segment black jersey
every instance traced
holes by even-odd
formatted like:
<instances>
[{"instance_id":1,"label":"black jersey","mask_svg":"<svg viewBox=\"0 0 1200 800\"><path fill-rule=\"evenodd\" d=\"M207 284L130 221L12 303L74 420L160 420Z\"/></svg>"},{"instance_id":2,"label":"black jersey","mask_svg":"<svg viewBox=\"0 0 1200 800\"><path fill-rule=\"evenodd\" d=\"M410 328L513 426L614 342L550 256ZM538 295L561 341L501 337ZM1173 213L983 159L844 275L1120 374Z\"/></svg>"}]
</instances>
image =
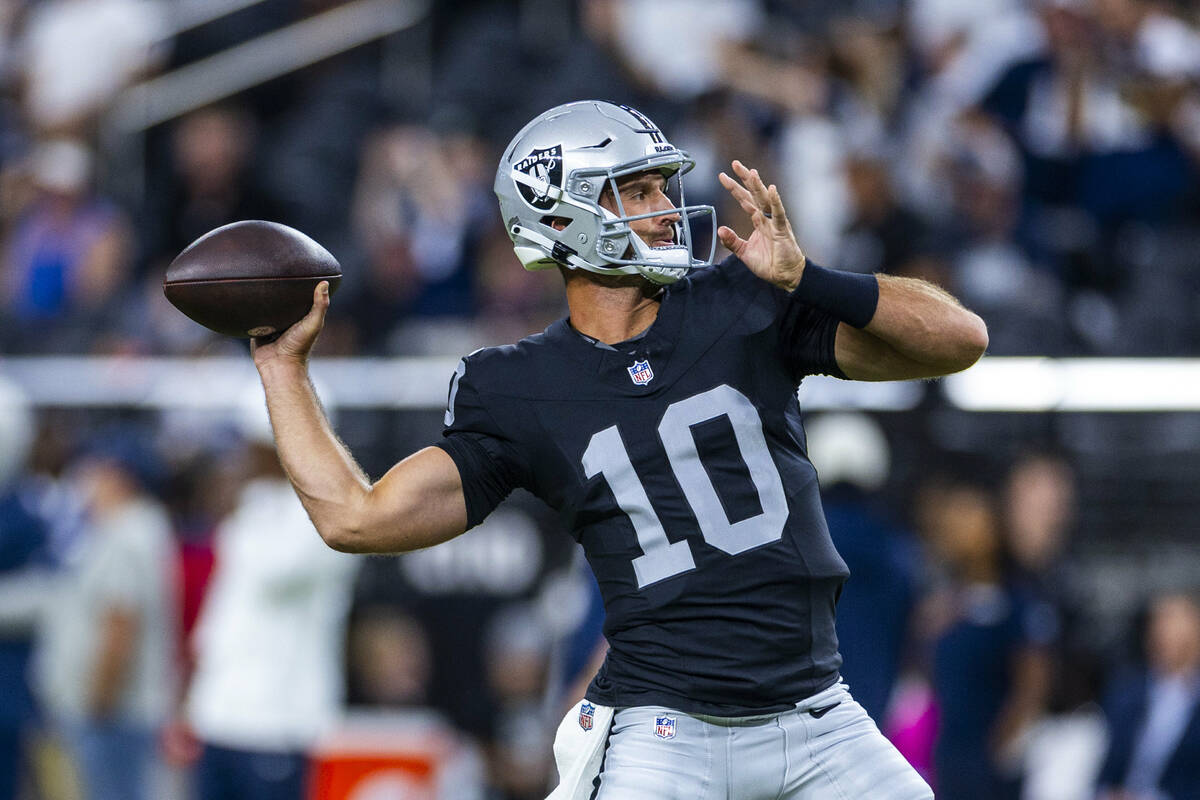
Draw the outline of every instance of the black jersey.
<instances>
[{"instance_id":1,"label":"black jersey","mask_svg":"<svg viewBox=\"0 0 1200 800\"><path fill-rule=\"evenodd\" d=\"M831 541L820 503L815 470L807 458L796 388L805 374L841 374L833 357L837 319L801 303L755 276L732 257L665 289L657 319L642 337L614 348L592 342L562 321L513 345L480 350L461 361L451 384L443 446L461 470L469 524L478 524L511 489L523 486L558 510L567 529L581 542L604 596L609 657L587 692L589 699L609 706L661 705L693 713L735 716L782 710L835 682L840 664L834 625L835 601L848 572Z\"/></svg>"}]
</instances>

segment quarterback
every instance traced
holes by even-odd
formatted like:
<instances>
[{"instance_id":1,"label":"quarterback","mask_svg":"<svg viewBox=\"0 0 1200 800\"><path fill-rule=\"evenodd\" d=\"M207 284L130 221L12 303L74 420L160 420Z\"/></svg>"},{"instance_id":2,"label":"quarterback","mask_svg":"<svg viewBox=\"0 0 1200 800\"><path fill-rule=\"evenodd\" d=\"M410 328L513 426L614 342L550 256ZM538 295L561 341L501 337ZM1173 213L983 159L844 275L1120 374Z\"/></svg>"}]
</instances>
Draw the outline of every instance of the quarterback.
<instances>
[{"instance_id":1,"label":"quarterback","mask_svg":"<svg viewBox=\"0 0 1200 800\"><path fill-rule=\"evenodd\" d=\"M933 795L840 683L834 609L848 570L831 543L819 499L817 473L807 457L796 388L805 376L821 373L858 381L928 378L966 369L984 353L988 338L983 322L940 289L918 280L827 270L805 259L777 190L740 162L718 179L750 218L748 238L723 225L715 233L731 256L716 264L693 253L692 222L713 215L711 207L686 205L680 180L693 164L646 116L626 106L587 100L550 109L519 131L502 156L495 182L502 218L523 266L563 274L570 316L513 345L483 349L462 359L450 381L443 440L400 461L373 484L334 435L307 380L307 356L321 329L329 300L326 285L318 286L310 314L274 342L253 345L282 462L322 537L334 549L351 552L398 552L436 545L478 524L513 488L524 487L556 509L586 554L604 596L609 654L585 694L560 725L554 748L561 779L553 800L719 800L783 798L925 798Z\"/></svg>"}]
</instances>

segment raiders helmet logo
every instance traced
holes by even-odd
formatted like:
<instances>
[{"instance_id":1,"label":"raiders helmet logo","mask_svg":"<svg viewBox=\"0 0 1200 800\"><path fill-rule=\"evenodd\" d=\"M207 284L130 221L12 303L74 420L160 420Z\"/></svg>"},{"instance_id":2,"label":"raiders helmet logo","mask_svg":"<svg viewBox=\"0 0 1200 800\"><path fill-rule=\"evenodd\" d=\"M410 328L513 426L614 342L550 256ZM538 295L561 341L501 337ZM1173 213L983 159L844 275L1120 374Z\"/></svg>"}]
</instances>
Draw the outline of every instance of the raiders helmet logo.
<instances>
[{"instance_id":1,"label":"raiders helmet logo","mask_svg":"<svg viewBox=\"0 0 1200 800\"><path fill-rule=\"evenodd\" d=\"M532 207L541 211L547 211L557 203L557 199L550 196L550 187L561 188L563 177L562 150L561 144L550 148L534 150L515 165L513 169L530 177L532 185L519 181L515 182L522 198Z\"/></svg>"}]
</instances>

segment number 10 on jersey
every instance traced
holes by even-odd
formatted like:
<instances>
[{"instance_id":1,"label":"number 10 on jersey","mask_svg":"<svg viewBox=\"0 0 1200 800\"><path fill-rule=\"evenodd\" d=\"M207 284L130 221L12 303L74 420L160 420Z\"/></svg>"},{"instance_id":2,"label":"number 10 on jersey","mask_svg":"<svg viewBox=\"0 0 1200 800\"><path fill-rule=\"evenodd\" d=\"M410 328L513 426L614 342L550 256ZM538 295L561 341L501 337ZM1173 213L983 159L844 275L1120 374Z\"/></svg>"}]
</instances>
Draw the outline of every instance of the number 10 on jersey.
<instances>
[{"instance_id":1,"label":"number 10 on jersey","mask_svg":"<svg viewBox=\"0 0 1200 800\"><path fill-rule=\"evenodd\" d=\"M747 397L735 389L725 384L668 405L657 429L672 470L706 542L731 556L780 539L788 516L787 500L779 473L767 445L759 413ZM592 435L581 461L588 479L602 474L619 506L629 519L643 554L632 561L639 589L696 567L688 541L671 542L632 463L616 424ZM691 427L724 416L730 421L737 447L758 495L762 511L754 516L731 523L702 463Z\"/></svg>"}]
</instances>

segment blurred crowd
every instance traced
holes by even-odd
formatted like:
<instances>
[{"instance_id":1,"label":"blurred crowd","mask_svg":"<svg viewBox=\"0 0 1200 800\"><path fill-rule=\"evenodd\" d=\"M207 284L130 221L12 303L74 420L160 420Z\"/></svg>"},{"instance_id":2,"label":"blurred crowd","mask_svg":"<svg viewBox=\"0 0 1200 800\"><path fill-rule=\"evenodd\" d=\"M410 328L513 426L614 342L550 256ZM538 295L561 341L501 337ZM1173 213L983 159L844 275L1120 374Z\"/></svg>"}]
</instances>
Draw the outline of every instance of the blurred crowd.
<instances>
[{"instance_id":1,"label":"blurred crowd","mask_svg":"<svg viewBox=\"0 0 1200 800\"><path fill-rule=\"evenodd\" d=\"M815 261L843 269L921 276L947 287L988 321L993 355L1189 355L1200 345L1200 9L1185 0L476 0L431 3L415 26L152 125L139 125L137 85L259 42L259 35L354 2L265 0L206 22L183 0L0 0L0 355L193 355L243 352L242 345L206 332L166 305L160 283L169 261L200 234L235 219L272 219L303 229L338 256L345 274L319 347L323 355L455 355L538 331L565 310L557 282L521 270L496 212L491 184L500 149L528 118L557 103L594 96L638 106L697 160L686 184L690 201L714 203L722 223L745 227L714 176L738 157L778 182L800 242ZM311 766L349 708L374 712L432 710L420 739L453 742L441 797L540 799L553 779L549 740L573 690L601 652L597 593L569 540L531 497L517 497L461 540L399 558L347 559L323 548L278 469L256 392L227 414L31 408L16 387L0 381L0 799L302 797ZM940 423L941 438L912 431L913 420L832 414L810 420L810 448L822 479L831 531L853 574L838 607L845 680L888 735L946 799L1145 800L1200 798L1200 576L1185 572L1150 586L1100 585L1081 568L1089 478L1101 462L1126 479L1102 447L1070 453L1040 422L967 433L940 409L918 409ZM336 427L373 476L438 434L440 414L345 412Z\"/></svg>"},{"instance_id":2,"label":"blurred crowd","mask_svg":"<svg viewBox=\"0 0 1200 800\"><path fill-rule=\"evenodd\" d=\"M919 275L939 281L988 318L994 354L1164 355L1187 351L1200 340L1193 252L1198 228L1197 161L1200 156L1200 40L1192 3L1149 0L860 0L842 3L777 0L500 0L434 4L418 26L145 129L130 110L130 84L215 55L271 29L341 4L327 0L267 0L208 24L178 30L186 3L145 0L9 2L0 4L0 165L2 251L0 341L5 351L189 353L220 346L164 308L158 287L167 263L196 236L233 219L267 218L295 225L328 245L347 272L325 349L336 353L458 353L462 345L508 338L539 329L562 310L556 286L516 271L489 190L500 148L526 120L555 103L591 96L620 98L644 110L697 159L688 193L718 205L720 218L736 225L741 215L716 184L715 173L738 156L778 181L802 243L815 260L845 269Z\"/></svg>"}]
</instances>

